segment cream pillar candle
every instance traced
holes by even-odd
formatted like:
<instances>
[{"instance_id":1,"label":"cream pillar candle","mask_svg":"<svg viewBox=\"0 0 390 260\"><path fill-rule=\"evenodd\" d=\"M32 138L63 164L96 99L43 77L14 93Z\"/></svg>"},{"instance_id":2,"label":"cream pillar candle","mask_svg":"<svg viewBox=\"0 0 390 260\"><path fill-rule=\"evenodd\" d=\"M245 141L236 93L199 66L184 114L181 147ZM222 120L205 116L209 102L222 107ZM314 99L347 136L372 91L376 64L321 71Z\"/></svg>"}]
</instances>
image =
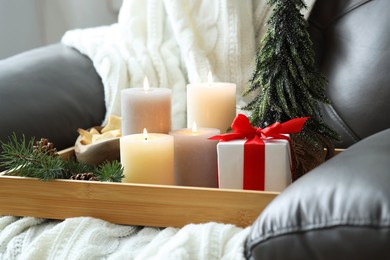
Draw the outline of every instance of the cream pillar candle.
<instances>
[{"instance_id":1,"label":"cream pillar candle","mask_svg":"<svg viewBox=\"0 0 390 260\"><path fill-rule=\"evenodd\" d=\"M207 128L191 129L187 128L173 131L170 133L174 138L174 166L175 184L185 186L212 187L217 188L217 150L216 148L218 141L208 140L209 137L216 135L220 133L219 129L211 128Z\"/></svg>"},{"instance_id":2,"label":"cream pillar candle","mask_svg":"<svg viewBox=\"0 0 390 260\"><path fill-rule=\"evenodd\" d=\"M236 115L236 85L232 83L212 82L211 75L209 73L209 82L207 83L187 84L187 127L190 128L193 122L196 122L199 127L215 128L220 129L221 133L225 133L232 123Z\"/></svg>"},{"instance_id":3,"label":"cream pillar candle","mask_svg":"<svg viewBox=\"0 0 390 260\"><path fill-rule=\"evenodd\" d=\"M173 185L174 183L174 145L173 137L165 134L153 133L136 134L124 136L120 138L120 159L124 169L124 177L123 182L152 184Z\"/></svg>"},{"instance_id":4,"label":"cream pillar candle","mask_svg":"<svg viewBox=\"0 0 390 260\"><path fill-rule=\"evenodd\" d=\"M144 88L132 88L121 90L121 104L122 126L122 134L123 136L131 134L141 133L145 127L150 132L167 134L171 129L171 90L167 88L150 88L146 77L144 83Z\"/></svg>"}]
</instances>

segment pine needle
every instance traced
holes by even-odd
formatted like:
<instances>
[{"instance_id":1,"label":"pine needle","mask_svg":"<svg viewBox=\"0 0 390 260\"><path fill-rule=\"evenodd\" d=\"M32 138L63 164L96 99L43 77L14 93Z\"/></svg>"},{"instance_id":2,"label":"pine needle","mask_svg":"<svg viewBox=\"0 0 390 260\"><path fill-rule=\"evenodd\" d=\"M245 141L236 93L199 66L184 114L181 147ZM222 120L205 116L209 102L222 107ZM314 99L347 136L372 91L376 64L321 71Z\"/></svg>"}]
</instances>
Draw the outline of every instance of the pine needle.
<instances>
[{"instance_id":1,"label":"pine needle","mask_svg":"<svg viewBox=\"0 0 390 260\"><path fill-rule=\"evenodd\" d=\"M37 178L44 181L56 179L69 179L72 175L80 173L93 172L96 174L100 181L120 182L124 176L123 173L123 168L119 161L107 162L97 167L86 165L86 164L73 160L65 161L60 156L49 153L40 149L38 151L34 149L35 138L31 138L28 142L24 134L19 140L14 132L9 138L8 143L0 142L2 149L0 156L0 165L6 167L6 174L10 175Z\"/></svg>"},{"instance_id":2,"label":"pine needle","mask_svg":"<svg viewBox=\"0 0 390 260\"><path fill-rule=\"evenodd\" d=\"M118 161L115 160L110 162L105 162L99 166L95 172L95 174L100 181L111 182L121 182L121 181L124 177L123 171L123 167L122 166Z\"/></svg>"}]
</instances>

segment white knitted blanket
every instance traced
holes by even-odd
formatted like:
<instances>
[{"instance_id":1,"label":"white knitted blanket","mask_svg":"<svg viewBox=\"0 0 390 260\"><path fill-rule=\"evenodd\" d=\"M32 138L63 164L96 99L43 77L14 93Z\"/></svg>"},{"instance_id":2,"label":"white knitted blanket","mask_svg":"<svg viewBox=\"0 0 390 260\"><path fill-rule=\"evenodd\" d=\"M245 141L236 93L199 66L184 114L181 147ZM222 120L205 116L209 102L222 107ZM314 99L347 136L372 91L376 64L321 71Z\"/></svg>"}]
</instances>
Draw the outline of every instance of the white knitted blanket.
<instances>
[{"instance_id":1,"label":"white knitted blanket","mask_svg":"<svg viewBox=\"0 0 390 260\"><path fill-rule=\"evenodd\" d=\"M180 229L167 227L163 229L158 228L115 225L102 220L88 217L73 218L60 221L47 220L29 217L22 218L10 217L0 217L0 259L24 259L28 260L35 259L51 259L55 260L64 259L137 259L141 260L154 259L197 259L201 260L222 259L244 259L244 243L250 228L243 229L232 225L218 223L190 224Z\"/></svg>"},{"instance_id":2,"label":"white knitted blanket","mask_svg":"<svg viewBox=\"0 0 390 260\"><path fill-rule=\"evenodd\" d=\"M89 57L93 62L97 73L101 76L104 87L106 111L106 118L112 114L121 116L120 93L122 89L142 86L143 78L147 76L151 87L166 87L172 89L172 130L186 126L186 84L206 80L208 72L212 71L214 81L219 81L237 83L237 111L243 113L240 109L250 100L254 98L255 93L244 98L242 94L252 73L256 50L261 38L266 30L266 22L271 12L266 0L234 0L218 1L196 0L124 0L117 23L108 26L68 31L62 38L63 44L73 47ZM306 16L309 12L315 0L306 0L308 8L303 11Z\"/></svg>"},{"instance_id":3,"label":"white knitted blanket","mask_svg":"<svg viewBox=\"0 0 390 260\"><path fill-rule=\"evenodd\" d=\"M242 96L242 92L245 88L252 72L256 47L265 30L264 24L270 12L265 0L236 0L218 1L196 0L124 0L119 15L118 22L112 25L93 28L70 30L62 37L62 43L75 48L90 58L102 80L105 92L106 118L111 114L120 115L120 90L131 87L141 87L144 77L147 76L151 87L167 87L172 89L172 128L177 129L186 126L186 84L201 81L206 81L208 72L212 71L215 81L233 82L237 84L237 109L246 104L246 100ZM253 99L248 95L247 99Z\"/></svg>"}]
</instances>

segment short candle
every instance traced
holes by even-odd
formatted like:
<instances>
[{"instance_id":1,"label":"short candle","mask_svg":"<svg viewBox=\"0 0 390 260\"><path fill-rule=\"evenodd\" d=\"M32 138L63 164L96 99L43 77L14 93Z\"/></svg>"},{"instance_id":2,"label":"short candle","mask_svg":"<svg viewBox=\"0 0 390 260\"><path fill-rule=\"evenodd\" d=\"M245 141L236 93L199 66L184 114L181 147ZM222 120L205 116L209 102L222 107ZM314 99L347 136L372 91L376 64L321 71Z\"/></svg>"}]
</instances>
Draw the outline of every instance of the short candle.
<instances>
[{"instance_id":1,"label":"short candle","mask_svg":"<svg viewBox=\"0 0 390 260\"><path fill-rule=\"evenodd\" d=\"M187 127L191 128L192 122L196 122L199 127L207 127L220 129L221 133L225 133L231 125L236 115L236 85L232 83L216 82L212 82L212 76L209 72L209 79L207 83L196 83L187 85Z\"/></svg>"},{"instance_id":2,"label":"short candle","mask_svg":"<svg viewBox=\"0 0 390 260\"><path fill-rule=\"evenodd\" d=\"M125 177L122 182L170 185L174 185L174 152L173 137L167 134L151 133L147 134L145 129L144 133L124 136L120 138L120 159L124 169Z\"/></svg>"},{"instance_id":3,"label":"short candle","mask_svg":"<svg viewBox=\"0 0 390 260\"><path fill-rule=\"evenodd\" d=\"M188 128L176 130L169 133L174 137L174 166L175 184L185 186L210 187L217 188L217 148L216 148L218 141L208 140L209 137L216 135L220 133L219 129L211 128L196 128L196 124L192 129Z\"/></svg>"},{"instance_id":4,"label":"short candle","mask_svg":"<svg viewBox=\"0 0 390 260\"><path fill-rule=\"evenodd\" d=\"M150 132L167 134L171 129L171 90L167 88L150 88L147 78L145 76L143 88L132 88L121 90L121 104L122 126L122 134L123 136L131 134L141 133L145 127Z\"/></svg>"}]
</instances>

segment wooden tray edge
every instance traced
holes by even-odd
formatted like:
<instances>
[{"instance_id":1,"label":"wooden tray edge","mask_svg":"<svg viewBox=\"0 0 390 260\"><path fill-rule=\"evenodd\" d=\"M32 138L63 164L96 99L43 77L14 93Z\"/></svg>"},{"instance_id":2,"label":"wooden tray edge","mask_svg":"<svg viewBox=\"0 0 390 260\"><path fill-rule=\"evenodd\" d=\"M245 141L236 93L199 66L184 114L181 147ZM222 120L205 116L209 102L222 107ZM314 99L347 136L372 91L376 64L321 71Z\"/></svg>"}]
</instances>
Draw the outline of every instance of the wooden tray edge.
<instances>
[{"instance_id":1,"label":"wooden tray edge","mask_svg":"<svg viewBox=\"0 0 390 260\"><path fill-rule=\"evenodd\" d=\"M279 193L242 190L222 189L176 186L118 183L92 182L69 180L55 180L46 182L32 178L3 175L4 171L0 176L0 215L29 216L52 219L61 219L84 216L94 217L118 224L164 227L170 226L175 227L181 227L187 224L194 223L217 222L244 227L251 225L263 210ZM71 158L74 154L74 147L60 151L60 155L65 159ZM344 149L337 149L336 154L340 153Z\"/></svg>"},{"instance_id":2,"label":"wooden tray edge","mask_svg":"<svg viewBox=\"0 0 390 260\"><path fill-rule=\"evenodd\" d=\"M46 182L32 178L2 175L4 171L0 176L0 211L0 215L29 216L52 219L63 219L73 217L87 216L99 218L113 223L131 225L166 227L181 227L187 224L194 223L216 222L232 224L241 227L251 225L261 212L279 193L275 192L265 192L241 190L159 185L99 182L67 180L54 180ZM75 154L72 147L59 152L64 159L71 158Z\"/></svg>"}]
</instances>

